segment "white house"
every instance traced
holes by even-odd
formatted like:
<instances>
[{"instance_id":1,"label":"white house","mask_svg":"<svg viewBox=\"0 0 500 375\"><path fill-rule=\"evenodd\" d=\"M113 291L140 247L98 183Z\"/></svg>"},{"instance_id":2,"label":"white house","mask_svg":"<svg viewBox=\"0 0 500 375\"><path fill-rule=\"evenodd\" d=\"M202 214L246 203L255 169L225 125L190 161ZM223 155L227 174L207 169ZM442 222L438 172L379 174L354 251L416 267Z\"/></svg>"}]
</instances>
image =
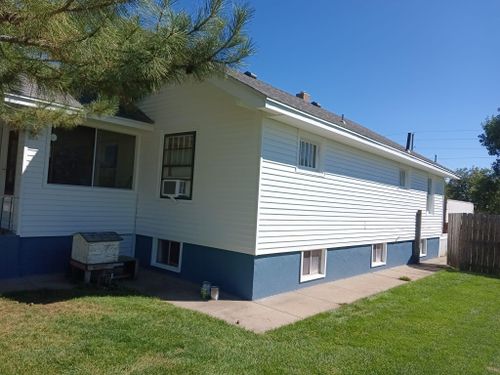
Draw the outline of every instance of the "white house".
<instances>
[{"instance_id":1,"label":"white house","mask_svg":"<svg viewBox=\"0 0 500 375\"><path fill-rule=\"evenodd\" d=\"M0 235L0 279L36 273L61 272L68 266L72 233L83 231L116 231L124 237L121 252L138 258L143 266L154 267L194 281L209 280L227 291L248 299L255 299L308 285L411 262L416 211L423 210L421 257L437 256L443 221L444 179L457 177L451 171L353 122L310 103L307 94L290 95L258 80L254 76L230 71L225 77L168 87L145 100L134 114L119 114L115 117L90 119L83 125L72 130L47 129L37 136L11 131L3 127L0 155L0 189L4 193L1 224L10 234ZM6 98L21 105L35 105L39 97L22 91Z\"/></svg>"}]
</instances>

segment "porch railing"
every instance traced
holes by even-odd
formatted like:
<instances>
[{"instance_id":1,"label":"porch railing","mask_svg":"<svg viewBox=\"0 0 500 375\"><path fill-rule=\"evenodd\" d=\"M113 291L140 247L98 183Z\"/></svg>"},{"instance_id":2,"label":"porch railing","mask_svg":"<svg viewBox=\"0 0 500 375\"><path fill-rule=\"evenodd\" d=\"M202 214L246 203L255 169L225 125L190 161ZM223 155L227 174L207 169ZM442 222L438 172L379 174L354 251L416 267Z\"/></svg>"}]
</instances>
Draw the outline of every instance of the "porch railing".
<instances>
[{"instance_id":1,"label":"porch railing","mask_svg":"<svg viewBox=\"0 0 500 375\"><path fill-rule=\"evenodd\" d=\"M14 220L16 204L17 197L10 195L4 195L0 197L0 234L2 234L14 231Z\"/></svg>"}]
</instances>

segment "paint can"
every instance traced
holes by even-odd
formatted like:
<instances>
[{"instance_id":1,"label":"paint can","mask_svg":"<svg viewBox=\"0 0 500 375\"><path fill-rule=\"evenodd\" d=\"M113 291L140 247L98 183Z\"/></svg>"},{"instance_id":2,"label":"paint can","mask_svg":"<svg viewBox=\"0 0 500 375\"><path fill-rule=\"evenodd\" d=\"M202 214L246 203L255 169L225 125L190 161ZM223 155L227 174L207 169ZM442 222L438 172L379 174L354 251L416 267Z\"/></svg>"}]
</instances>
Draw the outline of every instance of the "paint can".
<instances>
[{"instance_id":1,"label":"paint can","mask_svg":"<svg viewBox=\"0 0 500 375\"><path fill-rule=\"evenodd\" d=\"M201 297L203 300L207 300L211 298L210 297L211 283L207 281L203 281L200 292Z\"/></svg>"},{"instance_id":2,"label":"paint can","mask_svg":"<svg viewBox=\"0 0 500 375\"><path fill-rule=\"evenodd\" d=\"M220 299L219 298L219 287L217 286L212 286L210 290L210 293L211 299L216 300Z\"/></svg>"}]
</instances>

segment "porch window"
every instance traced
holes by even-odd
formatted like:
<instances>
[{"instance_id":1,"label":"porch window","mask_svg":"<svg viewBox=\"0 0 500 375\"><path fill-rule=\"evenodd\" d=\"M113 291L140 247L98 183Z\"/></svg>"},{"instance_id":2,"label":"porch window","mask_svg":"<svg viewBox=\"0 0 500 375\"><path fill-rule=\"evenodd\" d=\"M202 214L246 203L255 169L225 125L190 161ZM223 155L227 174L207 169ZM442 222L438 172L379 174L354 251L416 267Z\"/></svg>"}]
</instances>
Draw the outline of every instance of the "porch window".
<instances>
[{"instance_id":1,"label":"porch window","mask_svg":"<svg viewBox=\"0 0 500 375\"><path fill-rule=\"evenodd\" d=\"M298 164L300 168L301 167L314 170L318 168L319 145L304 139L300 139Z\"/></svg>"},{"instance_id":2,"label":"porch window","mask_svg":"<svg viewBox=\"0 0 500 375\"><path fill-rule=\"evenodd\" d=\"M71 129L56 128L52 130L49 166L48 183L70 185L103 187L127 189L132 189L135 151L135 136L82 126Z\"/></svg>"},{"instance_id":3,"label":"porch window","mask_svg":"<svg viewBox=\"0 0 500 375\"><path fill-rule=\"evenodd\" d=\"M10 130L8 134L7 157L5 171L5 176L4 195L14 195L15 191L16 170L19 138L19 132L14 130ZM1 135L1 127L0 129L0 137ZM1 136L0 139L1 142Z\"/></svg>"},{"instance_id":4,"label":"porch window","mask_svg":"<svg viewBox=\"0 0 500 375\"><path fill-rule=\"evenodd\" d=\"M162 169L162 176L160 196L163 198L192 199L192 187L194 168L195 144L195 132L165 135L164 140L164 147Z\"/></svg>"},{"instance_id":5,"label":"porch window","mask_svg":"<svg viewBox=\"0 0 500 375\"><path fill-rule=\"evenodd\" d=\"M180 272L182 253L182 244L179 242L167 240L159 239L157 242L156 247L153 251L152 258L152 265L158 267L166 269L171 271Z\"/></svg>"},{"instance_id":6,"label":"porch window","mask_svg":"<svg viewBox=\"0 0 500 375\"><path fill-rule=\"evenodd\" d=\"M386 264L387 256L387 244L383 243L378 243L380 244L376 244L372 245L372 254L371 265L372 267L376 267L381 266Z\"/></svg>"},{"instance_id":7,"label":"porch window","mask_svg":"<svg viewBox=\"0 0 500 375\"><path fill-rule=\"evenodd\" d=\"M301 282L321 278L325 276L326 252L323 248L319 250L303 251L302 253Z\"/></svg>"}]
</instances>

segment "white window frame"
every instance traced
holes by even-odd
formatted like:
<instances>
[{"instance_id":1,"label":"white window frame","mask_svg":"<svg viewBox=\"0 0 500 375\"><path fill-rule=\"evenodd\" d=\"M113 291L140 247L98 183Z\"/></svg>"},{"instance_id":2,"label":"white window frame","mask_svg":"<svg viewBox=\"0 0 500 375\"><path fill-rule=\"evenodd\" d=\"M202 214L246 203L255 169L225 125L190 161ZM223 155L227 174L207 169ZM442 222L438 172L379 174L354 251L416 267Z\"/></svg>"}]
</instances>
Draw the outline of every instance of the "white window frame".
<instances>
[{"instance_id":1,"label":"white window frame","mask_svg":"<svg viewBox=\"0 0 500 375\"><path fill-rule=\"evenodd\" d=\"M426 257L428 253L428 240L424 238L420 240L420 257Z\"/></svg>"},{"instance_id":2,"label":"white window frame","mask_svg":"<svg viewBox=\"0 0 500 375\"><path fill-rule=\"evenodd\" d=\"M434 214L434 181L432 177L428 177L427 179L426 200L426 212L431 215ZM430 182L430 187L429 185Z\"/></svg>"},{"instance_id":3,"label":"white window frame","mask_svg":"<svg viewBox=\"0 0 500 375\"><path fill-rule=\"evenodd\" d=\"M42 184L43 188L56 188L59 190L78 191L105 191L116 192L117 190L121 193L129 194L137 192L138 178L141 150L141 135L132 131L127 131L127 129L118 131L113 127L107 126L98 126L87 124L80 125L96 129L96 134L97 136L97 130L101 130L133 136L135 137L135 146L133 170L132 184L131 188L120 188L96 186L93 185L94 175L94 169L92 173L92 185L76 185L53 183L48 183L50 158L52 143L52 138L51 138L53 126L49 126L45 131L46 138L45 143L47 152L45 156L43 172L44 178ZM94 153L93 158L95 161L95 155L96 151L94 147ZM95 147L96 137L94 139L94 145Z\"/></svg>"},{"instance_id":4,"label":"white window frame","mask_svg":"<svg viewBox=\"0 0 500 375\"><path fill-rule=\"evenodd\" d=\"M176 241L160 238L153 238L153 241L151 254L151 258L150 262L152 266L174 272L180 273L182 265L183 251L183 242ZM160 241L178 242L180 245L179 263L178 267L170 266L156 261Z\"/></svg>"},{"instance_id":5,"label":"white window frame","mask_svg":"<svg viewBox=\"0 0 500 375\"><path fill-rule=\"evenodd\" d=\"M172 196L164 195L162 192L162 187L163 181L168 180L180 180L189 181L190 185L189 196L185 196L183 195L175 197L175 201L193 201L194 177L194 169L196 161L196 155L197 133L196 129L191 131L172 133L162 132L162 143L160 149L159 179L160 183L159 182L160 199L163 200L169 198L173 198ZM193 137L193 158L191 168L192 170L191 177L189 180L181 178L171 177L163 178L163 170L165 166L164 162L166 138L168 137L183 136L187 136L190 135Z\"/></svg>"},{"instance_id":6,"label":"white window frame","mask_svg":"<svg viewBox=\"0 0 500 375\"><path fill-rule=\"evenodd\" d=\"M326 249L311 249L313 250L309 250L301 251L300 274L300 283L318 279L325 278L326 274L326 261L327 253ZM316 274L312 274L306 275L303 274L303 268L304 256L306 252L312 251L316 251L318 250L322 251L321 252L321 253L320 273Z\"/></svg>"},{"instance_id":7,"label":"white window frame","mask_svg":"<svg viewBox=\"0 0 500 375\"><path fill-rule=\"evenodd\" d=\"M409 189L410 185L410 170L406 168L402 167L400 167L399 170L399 187L403 189ZM403 171L405 174L405 178L404 183L402 186L401 181L401 175Z\"/></svg>"},{"instance_id":8,"label":"white window frame","mask_svg":"<svg viewBox=\"0 0 500 375\"><path fill-rule=\"evenodd\" d=\"M376 244L372 244L371 253L371 268L383 266L387 264L387 243L378 243ZM374 262L374 255L375 247L378 245L382 245L382 259L383 260Z\"/></svg>"},{"instance_id":9,"label":"white window frame","mask_svg":"<svg viewBox=\"0 0 500 375\"><path fill-rule=\"evenodd\" d=\"M301 170L317 172L320 171L321 155L321 143L317 141L315 141L307 137L299 136L297 148L297 167ZM315 162L316 162L314 167L310 167L302 165L301 166L300 160L301 162L301 153L300 155L302 141L303 142L316 146L315 158Z\"/></svg>"}]
</instances>

